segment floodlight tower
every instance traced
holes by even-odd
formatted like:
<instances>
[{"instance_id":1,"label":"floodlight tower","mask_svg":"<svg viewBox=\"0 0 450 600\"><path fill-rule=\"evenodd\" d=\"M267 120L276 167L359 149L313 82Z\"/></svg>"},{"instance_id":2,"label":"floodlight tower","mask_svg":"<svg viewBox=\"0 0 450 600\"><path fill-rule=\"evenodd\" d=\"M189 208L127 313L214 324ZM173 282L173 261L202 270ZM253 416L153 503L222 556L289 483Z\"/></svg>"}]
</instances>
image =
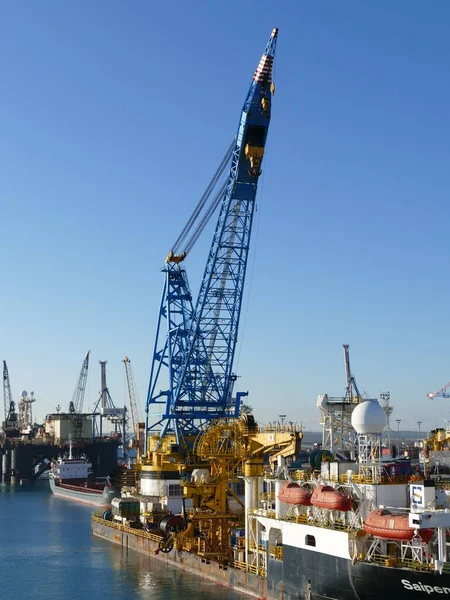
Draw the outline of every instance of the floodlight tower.
<instances>
[{"instance_id":1,"label":"floodlight tower","mask_svg":"<svg viewBox=\"0 0 450 600\"><path fill-rule=\"evenodd\" d=\"M390 449L391 445L391 436L390 421L390 417L393 412L393 408L390 404L390 391L386 392L380 392L380 403L385 413L386 417L386 425L385 429L387 433L388 448Z\"/></svg>"},{"instance_id":2,"label":"floodlight tower","mask_svg":"<svg viewBox=\"0 0 450 600\"><path fill-rule=\"evenodd\" d=\"M21 395L21 399L18 404L19 412L19 427L21 431L25 431L28 428L32 428L33 424L32 405L35 402L34 393L33 391L28 398L28 393L24 390Z\"/></svg>"}]
</instances>

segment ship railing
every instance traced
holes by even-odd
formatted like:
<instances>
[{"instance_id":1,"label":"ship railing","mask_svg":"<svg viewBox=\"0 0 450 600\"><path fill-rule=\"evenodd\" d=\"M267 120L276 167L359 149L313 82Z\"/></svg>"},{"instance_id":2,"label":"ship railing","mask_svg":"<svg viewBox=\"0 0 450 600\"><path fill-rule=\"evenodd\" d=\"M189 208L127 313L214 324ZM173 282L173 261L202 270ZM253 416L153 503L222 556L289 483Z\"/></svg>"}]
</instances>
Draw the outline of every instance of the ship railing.
<instances>
[{"instance_id":1,"label":"ship railing","mask_svg":"<svg viewBox=\"0 0 450 600\"><path fill-rule=\"evenodd\" d=\"M262 494L261 492L260 498L261 500L270 501L274 501L275 499L275 493L271 492L263 492Z\"/></svg>"},{"instance_id":2,"label":"ship railing","mask_svg":"<svg viewBox=\"0 0 450 600\"><path fill-rule=\"evenodd\" d=\"M351 531L355 531L359 529L359 527L351 526L339 521L334 522L329 520L323 521L316 518L312 518L307 521L307 525L308 524L325 529L333 530L350 532Z\"/></svg>"},{"instance_id":3,"label":"ship railing","mask_svg":"<svg viewBox=\"0 0 450 600\"><path fill-rule=\"evenodd\" d=\"M411 475L382 476L375 478L358 474L352 474L350 477L346 474L340 474L336 480L340 483L348 483L353 482L359 484L364 484L368 485L381 484L385 485L392 484L399 484L408 483L411 479Z\"/></svg>"},{"instance_id":4,"label":"ship railing","mask_svg":"<svg viewBox=\"0 0 450 600\"><path fill-rule=\"evenodd\" d=\"M435 481L435 485L436 489L446 490L450 489L450 481L446 480L447 481L442 480L440 481Z\"/></svg>"},{"instance_id":5,"label":"ship railing","mask_svg":"<svg viewBox=\"0 0 450 600\"><path fill-rule=\"evenodd\" d=\"M240 561L230 561L229 565L237 569L251 573L259 576L265 578L267 577L267 573L265 568L261 567L257 567L256 565L251 565L247 563Z\"/></svg>"},{"instance_id":6,"label":"ship railing","mask_svg":"<svg viewBox=\"0 0 450 600\"><path fill-rule=\"evenodd\" d=\"M276 514L275 510L269 510L256 508L252 508L250 509L249 510L249 514L256 516L262 516L270 518L276 518Z\"/></svg>"},{"instance_id":7,"label":"ship railing","mask_svg":"<svg viewBox=\"0 0 450 600\"><path fill-rule=\"evenodd\" d=\"M274 558L278 560L282 560L283 558L283 547L281 546L270 546L269 549L269 553L272 558Z\"/></svg>"},{"instance_id":8,"label":"ship railing","mask_svg":"<svg viewBox=\"0 0 450 600\"><path fill-rule=\"evenodd\" d=\"M309 517L306 514L282 516L276 516L276 512L273 510L269 510L258 508L249 509L249 514L256 516L261 516L271 518L276 518L281 521L308 524L327 529L342 531L355 531L359 529L359 526L347 524L341 521L330 521L328 520L325 522L313 517Z\"/></svg>"},{"instance_id":9,"label":"ship railing","mask_svg":"<svg viewBox=\"0 0 450 600\"><path fill-rule=\"evenodd\" d=\"M297 516L293 514L289 514L281 519L287 522L292 522L296 523L299 522ZM305 516L306 518L306 515L300 515L301 517Z\"/></svg>"},{"instance_id":10,"label":"ship railing","mask_svg":"<svg viewBox=\"0 0 450 600\"><path fill-rule=\"evenodd\" d=\"M258 432L262 434L267 433L303 433L303 426L296 423L290 423L284 424L280 424L278 423L270 425L260 426L258 428ZM248 435L248 434L252 432L247 429L243 429L244 433Z\"/></svg>"},{"instance_id":11,"label":"ship railing","mask_svg":"<svg viewBox=\"0 0 450 600\"><path fill-rule=\"evenodd\" d=\"M421 562L417 560L405 558L400 561L400 565L406 567L410 569L422 571L435 571L434 562Z\"/></svg>"},{"instance_id":12,"label":"ship railing","mask_svg":"<svg viewBox=\"0 0 450 600\"><path fill-rule=\"evenodd\" d=\"M98 516L92 514L92 520L106 526L123 532L130 533L136 536L151 540L158 543L160 542L163 536L155 534L138 529L134 528L112 521L105 520Z\"/></svg>"},{"instance_id":13,"label":"ship railing","mask_svg":"<svg viewBox=\"0 0 450 600\"><path fill-rule=\"evenodd\" d=\"M301 514L294 517L293 520L297 523L307 524L308 522L308 515L304 514Z\"/></svg>"},{"instance_id":14,"label":"ship railing","mask_svg":"<svg viewBox=\"0 0 450 600\"><path fill-rule=\"evenodd\" d=\"M296 481L310 481L311 477L311 473L304 470L297 470L290 474L292 479Z\"/></svg>"},{"instance_id":15,"label":"ship railing","mask_svg":"<svg viewBox=\"0 0 450 600\"><path fill-rule=\"evenodd\" d=\"M250 551L256 551L257 549L264 552L268 549L267 548L264 544L260 544L257 546L253 541L249 543L248 547Z\"/></svg>"},{"instance_id":16,"label":"ship railing","mask_svg":"<svg viewBox=\"0 0 450 600\"><path fill-rule=\"evenodd\" d=\"M250 542L248 546L249 551L255 552L256 551L266 553L269 548L269 555L273 558L277 559L282 560L283 554L283 547L280 545L273 545L267 546L267 544L261 543L256 546L255 542Z\"/></svg>"},{"instance_id":17,"label":"ship railing","mask_svg":"<svg viewBox=\"0 0 450 600\"><path fill-rule=\"evenodd\" d=\"M369 560L365 560L362 562L375 563L380 564L387 567L406 568L413 570L427 572L436 570L432 562L421 562L417 560L405 558L401 561L398 557L380 554L373 554ZM450 569L450 563L445 563L448 564Z\"/></svg>"}]
</instances>

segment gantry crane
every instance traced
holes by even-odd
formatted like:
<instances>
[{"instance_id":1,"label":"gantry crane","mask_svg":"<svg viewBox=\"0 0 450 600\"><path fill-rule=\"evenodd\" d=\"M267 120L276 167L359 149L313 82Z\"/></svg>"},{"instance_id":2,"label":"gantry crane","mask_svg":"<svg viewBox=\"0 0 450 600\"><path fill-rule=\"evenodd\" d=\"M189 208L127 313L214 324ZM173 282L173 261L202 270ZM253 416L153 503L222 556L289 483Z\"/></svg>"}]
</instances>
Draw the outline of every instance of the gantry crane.
<instances>
[{"instance_id":1,"label":"gantry crane","mask_svg":"<svg viewBox=\"0 0 450 600\"><path fill-rule=\"evenodd\" d=\"M142 424L140 418L138 406L138 401L136 388L130 359L126 356L123 360L125 367L130 406L130 410L132 423L132 429L135 442L134 444L141 454L144 449L145 442L144 435L140 434L144 432L140 426Z\"/></svg>"},{"instance_id":2,"label":"gantry crane","mask_svg":"<svg viewBox=\"0 0 450 600\"><path fill-rule=\"evenodd\" d=\"M107 418L115 427L114 433L122 438L122 443L125 444L127 437L127 411L126 407L120 408L116 408L110 394L106 379L106 367L107 361L99 361L101 369L101 389L99 397L94 407L92 426L93 437L102 437L103 433L103 420ZM125 445L124 452L125 454Z\"/></svg>"},{"instance_id":3,"label":"gantry crane","mask_svg":"<svg viewBox=\"0 0 450 600\"><path fill-rule=\"evenodd\" d=\"M237 134L191 217L166 258L164 288L159 312L146 407L146 431L160 434L175 434L177 443L183 445L184 436L197 434L207 422L221 416L238 416L241 392L232 397L235 376L232 371L237 338L257 188L271 114L271 99L274 92L272 73L278 30L274 29L254 75L241 112ZM193 302L183 261L218 205L221 207L195 308ZM162 405L162 412L153 414L158 405Z\"/></svg>"}]
</instances>

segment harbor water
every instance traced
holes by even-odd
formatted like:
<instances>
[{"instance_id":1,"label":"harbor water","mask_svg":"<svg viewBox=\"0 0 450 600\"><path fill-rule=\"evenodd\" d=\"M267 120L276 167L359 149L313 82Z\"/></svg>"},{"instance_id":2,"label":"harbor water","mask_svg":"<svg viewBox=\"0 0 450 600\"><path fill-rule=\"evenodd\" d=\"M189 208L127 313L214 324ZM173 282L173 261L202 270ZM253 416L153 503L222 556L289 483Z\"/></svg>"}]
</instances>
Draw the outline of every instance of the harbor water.
<instances>
[{"instance_id":1,"label":"harbor water","mask_svg":"<svg viewBox=\"0 0 450 600\"><path fill-rule=\"evenodd\" d=\"M41 481L34 488L0 485L0 576L1 598L13 598L17 600L88 600L92 598L122 600L184 600L190 597L199 600L242 600L249 597L204 579L171 567L131 550L127 552L120 547L91 536L91 508L69 501L56 498L48 491L48 481Z\"/></svg>"}]
</instances>

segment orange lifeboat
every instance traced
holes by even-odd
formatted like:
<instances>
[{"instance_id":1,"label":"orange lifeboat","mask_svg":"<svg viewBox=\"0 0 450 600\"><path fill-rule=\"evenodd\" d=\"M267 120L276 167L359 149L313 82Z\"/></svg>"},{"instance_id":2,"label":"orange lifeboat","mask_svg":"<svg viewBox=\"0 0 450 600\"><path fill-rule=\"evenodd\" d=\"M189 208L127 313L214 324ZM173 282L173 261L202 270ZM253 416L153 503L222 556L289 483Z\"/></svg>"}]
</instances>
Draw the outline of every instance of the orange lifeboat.
<instances>
[{"instance_id":1,"label":"orange lifeboat","mask_svg":"<svg viewBox=\"0 0 450 600\"><path fill-rule=\"evenodd\" d=\"M287 504L296 505L311 506L311 498L312 492L308 488L302 487L296 483L290 483L286 482L280 490L278 494L278 499Z\"/></svg>"},{"instance_id":2,"label":"orange lifeboat","mask_svg":"<svg viewBox=\"0 0 450 600\"><path fill-rule=\"evenodd\" d=\"M340 492L336 491L332 486L320 485L313 491L311 498L311 504L317 507L340 511L349 511L352 507L352 498Z\"/></svg>"},{"instance_id":3,"label":"orange lifeboat","mask_svg":"<svg viewBox=\"0 0 450 600\"><path fill-rule=\"evenodd\" d=\"M364 530L368 533L378 537L389 539L404 541L410 541L414 536L414 528L410 527L409 522L408 514L394 514L386 509L378 509L370 512L364 523ZM433 534L433 529L420 529L418 532L424 542L428 542L431 538Z\"/></svg>"}]
</instances>

